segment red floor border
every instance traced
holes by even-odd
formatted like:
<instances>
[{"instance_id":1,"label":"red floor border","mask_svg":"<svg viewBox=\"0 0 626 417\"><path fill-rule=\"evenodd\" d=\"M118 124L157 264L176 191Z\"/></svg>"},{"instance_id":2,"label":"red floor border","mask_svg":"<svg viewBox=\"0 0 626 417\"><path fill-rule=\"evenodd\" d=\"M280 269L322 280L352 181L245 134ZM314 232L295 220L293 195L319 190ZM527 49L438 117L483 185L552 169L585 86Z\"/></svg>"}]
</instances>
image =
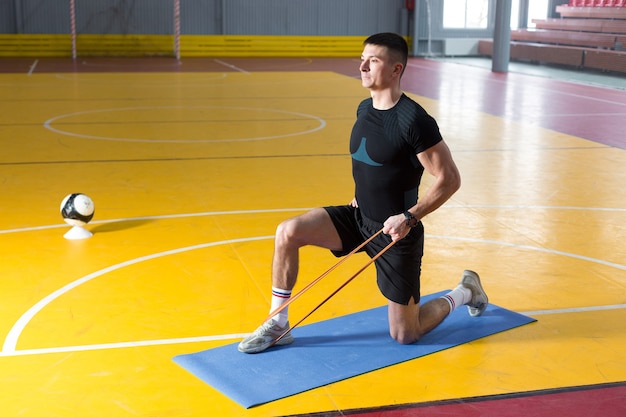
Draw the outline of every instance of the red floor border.
<instances>
[{"instance_id":1,"label":"red floor border","mask_svg":"<svg viewBox=\"0 0 626 417\"><path fill-rule=\"evenodd\" d=\"M303 414L290 417L339 417L346 416L369 417L442 417L446 416L481 417L491 416L496 417L550 417L567 415L569 417L626 417L626 382L622 382L585 386L580 386L479 397L423 403L407 404L369 409L359 409Z\"/></svg>"}]
</instances>

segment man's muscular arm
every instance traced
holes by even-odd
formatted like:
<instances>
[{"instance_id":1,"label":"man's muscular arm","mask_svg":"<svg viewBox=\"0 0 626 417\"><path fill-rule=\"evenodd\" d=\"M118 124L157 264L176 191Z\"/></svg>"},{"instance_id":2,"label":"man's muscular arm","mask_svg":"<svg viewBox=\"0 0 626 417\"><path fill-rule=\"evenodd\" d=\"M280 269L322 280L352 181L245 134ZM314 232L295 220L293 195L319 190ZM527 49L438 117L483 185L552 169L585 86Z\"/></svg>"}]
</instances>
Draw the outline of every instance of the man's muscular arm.
<instances>
[{"instance_id":1,"label":"man's muscular arm","mask_svg":"<svg viewBox=\"0 0 626 417\"><path fill-rule=\"evenodd\" d=\"M416 205L412 207L408 210L416 219L420 220L438 208L443 204L460 188L461 182L460 175L446 142L442 141L425 151L417 154L418 159L426 171L435 178L433 184L429 187L424 195L420 197ZM390 217L384 223L383 233L390 235L394 241L404 238L409 233L410 228L406 223L406 219L403 213L398 214Z\"/></svg>"}]
</instances>

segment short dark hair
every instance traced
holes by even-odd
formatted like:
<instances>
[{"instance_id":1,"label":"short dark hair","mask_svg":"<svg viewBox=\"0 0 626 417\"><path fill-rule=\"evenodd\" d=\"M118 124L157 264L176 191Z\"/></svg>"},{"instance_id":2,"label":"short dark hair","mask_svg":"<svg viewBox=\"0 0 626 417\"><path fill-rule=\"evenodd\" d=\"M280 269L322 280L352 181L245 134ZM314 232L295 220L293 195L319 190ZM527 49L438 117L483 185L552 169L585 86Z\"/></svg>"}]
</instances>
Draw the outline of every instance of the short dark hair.
<instances>
[{"instance_id":1,"label":"short dark hair","mask_svg":"<svg viewBox=\"0 0 626 417\"><path fill-rule=\"evenodd\" d=\"M380 33L369 36L363 43L365 45L369 44L387 47L390 53L396 59L403 64L403 69L406 68L408 57L408 45L405 39L401 36L395 33L387 32Z\"/></svg>"}]
</instances>

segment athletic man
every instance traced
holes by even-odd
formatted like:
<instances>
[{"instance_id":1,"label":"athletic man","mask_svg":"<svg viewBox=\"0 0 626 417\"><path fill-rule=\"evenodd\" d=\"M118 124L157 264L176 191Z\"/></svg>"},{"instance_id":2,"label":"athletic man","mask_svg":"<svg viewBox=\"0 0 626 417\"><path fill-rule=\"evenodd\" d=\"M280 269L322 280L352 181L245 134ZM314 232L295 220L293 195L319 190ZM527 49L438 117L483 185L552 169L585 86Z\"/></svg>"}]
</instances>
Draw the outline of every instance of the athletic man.
<instances>
[{"instance_id":1,"label":"athletic man","mask_svg":"<svg viewBox=\"0 0 626 417\"><path fill-rule=\"evenodd\" d=\"M363 249L372 257L393 240L395 244L375 262L379 289L388 300L388 318L391 337L403 345L413 343L444 320L456 306L467 305L471 316L480 316L487 307L488 300L477 273L465 270L459 284L453 291L420 306L420 276L424 239L424 231L421 219L438 208L460 188L460 176L449 149L441 137L436 121L419 105L403 93L400 86L400 79L407 65L408 53L407 43L401 36L390 33L380 33L365 39L360 68L362 85L369 90L371 97L360 103L350 139L350 146L356 195L349 205L319 208L283 222L277 227L273 263L271 312L288 300L297 280L300 246L313 245L329 249L337 256L345 255L378 231L384 230ZM278 338L289 329L288 307L262 325L240 343L238 349L246 353L258 353L273 345ZM435 179L422 197L418 198L418 189L424 169ZM290 331L275 344L285 345L294 341Z\"/></svg>"}]
</instances>

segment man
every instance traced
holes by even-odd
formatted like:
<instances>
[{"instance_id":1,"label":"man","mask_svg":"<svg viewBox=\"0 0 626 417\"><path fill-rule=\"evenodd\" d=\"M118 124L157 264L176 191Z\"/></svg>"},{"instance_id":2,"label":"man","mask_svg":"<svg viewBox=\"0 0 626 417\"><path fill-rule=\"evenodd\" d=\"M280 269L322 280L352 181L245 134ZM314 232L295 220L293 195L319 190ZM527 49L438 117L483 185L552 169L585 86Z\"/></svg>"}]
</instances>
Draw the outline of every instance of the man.
<instances>
[{"instance_id":1,"label":"man","mask_svg":"<svg viewBox=\"0 0 626 417\"><path fill-rule=\"evenodd\" d=\"M382 228L382 232L363 248L371 258L393 240L395 244L375 262L379 289L388 300L388 318L391 337L402 344L414 343L423 335L437 326L456 306L467 305L471 316L480 316L487 307L488 299L477 274L468 270L464 271L459 286L442 297L420 306L420 277L424 238L424 230L420 220L446 202L460 188L460 175L435 121L424 109L402 92L399 82L407 64L409 46L401 36L391 33L380 33L365 39L360 68L362 85L369 90L371 97L360 103L350 140L355 196L349 205L319 208L281 223L277 228L272 273L272 300L270 313L289 300L297 279L300 246L313 245L329 249L337 256L344 256ZM266 322L240 343L238 349L246 353L261 352L274 344L285 345L294 341L290 331L277 341L289 328L287 307ZM435 178L423 197L418 198L418 188L424 170Z\"/></svg>"}]
</instances>

